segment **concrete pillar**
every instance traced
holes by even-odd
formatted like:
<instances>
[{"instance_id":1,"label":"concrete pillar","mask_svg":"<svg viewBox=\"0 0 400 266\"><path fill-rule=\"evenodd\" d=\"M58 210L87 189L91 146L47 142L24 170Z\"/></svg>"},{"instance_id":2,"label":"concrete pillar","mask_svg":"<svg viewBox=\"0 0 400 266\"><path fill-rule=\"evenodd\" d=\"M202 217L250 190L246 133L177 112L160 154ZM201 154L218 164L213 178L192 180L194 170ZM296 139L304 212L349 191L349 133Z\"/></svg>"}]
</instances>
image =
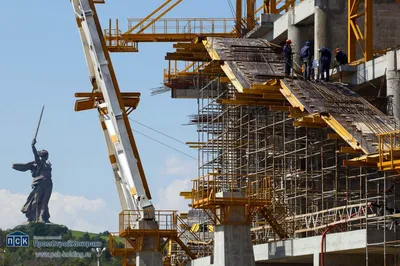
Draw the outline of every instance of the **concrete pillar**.
<instances>
[{"instance_id":1,"label":"concrete pillar","mask_svg":"<svg viewBox=\"0 0 400 266\"><path fill-rule=\"evenodd\" d=\"M255 262L252 244L251 239L250 227L247 225L219 225L215 227L214 236L214 265L217 266L229 265L242 266L254 266Z\"/></svg>"},{"instance_id":2,"label":"concrete pillar","mask_svg":"<svg viewBox=\"0 0 400 266\"><path fill-rule=\"evenodd\" d=\"M296 25L295 24L295 17L294 8L290 8L288 12L288 37L292 42L293 59L294 62L293 67L295 70L300 71L300 70L302 63L300 60L300 52L301 48L305 45L306 39L305 41L306 35L305 33L304 35L304 26Z\"/></svg>"},{"instance_id":3,"label":"concrete pillar","mask_svg":"<svg viewBox=\"0 0 400 266\"><path fill-rule=\"evenodd\" d=\"M145 236L143 239L141 251L136 253L136 266L162 266L163 264L161 252L159 252L154 250L158 250L158 244L159 240L157 236ZM145 229L149 230L150 229L157 230L159 227L157 221L145 220L141 220L136 223L136 227L139 229Z\"/></svg>"},{"instance_id":4,"label":"concrete pillar","mask_svg":"<svg viewBox=\"0 0 400 266\"><path fill-rule=\"evenodd\" d=\"M161 266L163 265L162 260L162 256L160 252L146 251L139 251L141 252L137 252L136 262L136 266Z\"/></svg>"},{"instance_id":5,"label":"concrete pillar","mask_svg":"<svg viewBox=\"0 0 400 266\"><path fill-rule=\"evenodd\" d=\"M389 51L386 55L387 65L386 78L387 92L387 96L391 96L392 103L391 108L393 110L388 110L390 115L390 111L392 111L395 118L400 119L400 94L399 96L400 90L400 69L397 67L400 63L400 51Z\"/></svg>"},{"instance_id":6,"label":"concrete pillar","mask_svg":"<svg viewBox=\"0 0 400 266\"><path fill-rule=\"evenodd\" d=\"M319 63L320 56L318 50L323 46L330 47L329 39L328 22L327 15L325 11L321 8L322 4L323 3L319 3L320 5L317 3L315 7L314 20L314 59L318 60ZM315 75L318 75L319 72L318 69L315 69ZM323 2L324 1L320 1L318 2Z\"/></svg>"},{"instance_id":7,"label":"concrete pillar","mask_svg":"<svg viewBox=\"0 0 400 266\"><path fill-rule=\"evenodd\" d=\"M313 258L313 266L320 266L320 253L314 253Z\"/></svg>"},{"instance_id":8,"label":"concrete pillar","mask_svg":"<svg viewBox=\"0 0 400 266\"><path fill-rule=\"evenodd\" d=\"M246 219L245 208L240 206L231 206L227 219L228 223L223 225L219 225L215 226L214 235L214 266L234 265L237 266L255 266L255 260L253 246L251 239L250 225L244 224ZM235 197L237 197L237 192L221 192L216 195L218 197L229 197L231 193L235 193Z\"/></svg>"}]
</instances>

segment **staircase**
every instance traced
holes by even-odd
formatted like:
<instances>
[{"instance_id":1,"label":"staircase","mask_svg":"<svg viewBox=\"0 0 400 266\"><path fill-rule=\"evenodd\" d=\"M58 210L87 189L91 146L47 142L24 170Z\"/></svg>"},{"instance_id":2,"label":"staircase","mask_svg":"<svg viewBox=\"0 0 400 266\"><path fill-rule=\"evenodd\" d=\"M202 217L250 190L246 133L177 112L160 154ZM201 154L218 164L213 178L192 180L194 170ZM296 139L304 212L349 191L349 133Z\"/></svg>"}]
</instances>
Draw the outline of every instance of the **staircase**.
<instances>
[{"instance_id":1,"label":"staircase","mask_svg":"<svg viewBox=\"0 0 400 266\"><path fill-rule=\"evenodd\" d=\"M279 236L280 239L286 239L293 235L295 230L295 223L294 219L289 218L295 216L290 210L288 205L284 202L283 197L277 196L276 195L271 198L271 203L269 206L265 206L259 209L259 213L264 217L266 221L271 227L275 234Z\"/></svg>"}]
</instances>

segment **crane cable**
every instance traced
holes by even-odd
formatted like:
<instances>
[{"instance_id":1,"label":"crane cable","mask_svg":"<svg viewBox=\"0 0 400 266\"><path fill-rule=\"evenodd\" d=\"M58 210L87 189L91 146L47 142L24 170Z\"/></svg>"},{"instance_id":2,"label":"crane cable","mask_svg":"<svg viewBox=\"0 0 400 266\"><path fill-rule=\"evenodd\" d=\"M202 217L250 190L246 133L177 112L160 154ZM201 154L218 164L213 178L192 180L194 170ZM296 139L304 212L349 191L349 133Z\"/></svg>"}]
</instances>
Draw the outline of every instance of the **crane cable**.
<instances>
[{"instance_id":1,"label":"crane cable","mask_svg":"<svg viewBox=\"0 0 400 266\"><path fill-rule=\"evenodd\" d=\"M151 127L144 124L136 120L129 118L129 120L149 129L160 134L173 140L181 144L186 145L186 143L179 140L164 133Z\"/></svg>"},{"instance_id":2,"label":"crane cable","mask_svg":"<svg viewBox=\"0 0 400 266\"><path fill-rule=\"evenodd\" d=\"M138 134L148 138L156 142L173 150L186 156L191 158L195 160L197 160L197 158L186 153L173 147L162 142L143 133L139 131L132 129L132 131ZM145 125L141 123L130 118L128 119L139 124L143 126L156 132L174 140L185 145L187 145L186 144L162 132Z\"/></svg>"}]
</instances>

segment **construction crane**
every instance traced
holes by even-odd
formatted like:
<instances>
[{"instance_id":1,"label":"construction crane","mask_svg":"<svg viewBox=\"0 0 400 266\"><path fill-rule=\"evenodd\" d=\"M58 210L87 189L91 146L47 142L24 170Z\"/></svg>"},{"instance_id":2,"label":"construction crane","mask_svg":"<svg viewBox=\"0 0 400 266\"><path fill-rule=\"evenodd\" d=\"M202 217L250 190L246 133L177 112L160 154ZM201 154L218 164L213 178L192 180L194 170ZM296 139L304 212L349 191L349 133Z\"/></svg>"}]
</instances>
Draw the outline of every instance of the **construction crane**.
<instances>
[{"instance_id":1,"label":"construction crane","mask_svg":"<svg viewBox=\"0 0 400 266\"><path fill-rule=\"evenodd\" d=\"M135 109L139 101L140 93L121 93L117 81L99 21L95 12L94 4L103 4L105 0L71 0L80 32L81 38L93 88L92 93L79 93L75 96L86 98L78 101L74 110L79 111L97 108L99 112L99 117L107 143L110 161L113 168L122 210L146 211L148 216L140 218L154 218L154 208L150 200L151 196L127 115L126 107ZM159 16L144 27L140 27L153 15L172 1L168 0L135 26L130 28L125 34L128 39L133 37L130 35L134 29L139 28L139 34L183 0L178 0L165 10ZM247 0L248 13L254 21L255 0ZM161 40L173 41L174 39L165 38ZM237 19L242 14L237 13ZM225 36L225 31L220 35ZM145 37L143 41L149 41ZM241 4L241 0L236 1ZM137 39L133 42L141 41Z\"/></svg>"},{"instance_id":2,"label":"construction crane","mask_svg":"<svg viewBox=\"0 0 400 266\"><path fill-rule=\"evenodd\" d=\"M99 118L107 144L108 152L113 171L122 210L119 221L119 237L125 238L125 248L117 248L115 244L115 235L110 234L110 253L116 256L123 256L123 266L136 265L151 265L158 266L163 264L161 252L169 242L175 241L187 255L193 260L196 256L180 239L183 233L178 231L178 224L181 225L185 222L179 217L176 211L156 211L151 201L151 196L130 124L127 115L138 106L140 93L134 92L121 93L118 84L108 50L106 46L102 31L95 7L95 3L103 3L103 1L85 0L73 0L71 1L79 31L90 76L90 81L92 85L92 93L76 93L75 96L80 98L75 105L75 111L98 109ZM187 224L182 226L187 229Z\"/></svg>"},{"instance_id":3,"label":"construction crane","mask_svg":"<svg viewBox=\"0 0 400 266\"><path fill-rule=\"evenodd\" d=\"M125 108L126 103L128 107L135 108L138 103L140 94L136 93L122 94L119 89L111 61L102 41L101 30L98 20L93 11L93 2L86 0L72 0L73 6L79 28L93 89L92 93L82 94L77 94L78 97L88 97L77 102L75 110L79 111L91 108L97 108L99 112L99 118L106 138L110 161L114 171L117 188L122 208L125 210L136 210L138 211L149 210L150 218L154 217L154 207L150 201L151 197L135 142Z\"/></svg>"}]
</instances>

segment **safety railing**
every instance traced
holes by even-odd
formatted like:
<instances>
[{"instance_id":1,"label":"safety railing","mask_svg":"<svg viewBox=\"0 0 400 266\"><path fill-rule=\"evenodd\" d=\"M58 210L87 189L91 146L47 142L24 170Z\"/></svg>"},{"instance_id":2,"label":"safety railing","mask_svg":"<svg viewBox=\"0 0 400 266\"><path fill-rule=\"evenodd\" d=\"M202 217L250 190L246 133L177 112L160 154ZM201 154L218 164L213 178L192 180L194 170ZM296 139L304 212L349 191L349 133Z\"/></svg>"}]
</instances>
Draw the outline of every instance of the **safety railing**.
<instances>
[{"instance_id":1,"label":"safety railing","mask_svg":"<svg viewBox=\"0 0 400 266\"><path fill-rule=\"evenodd\" d=\"M178 223L178 237L191 249L194 254L201 257L208 256L212 254L213 247L211 239L203 239L206 235L203 233L201 238L199 234L192 232L188 224L178 215L177 217ZM175 250L171 250L173 254L177 254L181 253L182 248L178 245L174 245Z\"/></svg>"},{"instance_id":2,"label":"safety railing","mask_svg":"<svg viewBox=\"0 0 400 266\"><path fill-rule=\"evenodd\" d=\"M203 67L204 67L207 62L192 62L184 61L184 65L183 66L181 61L174 60L170 60L167 69L164 69L164 84L166 85L171 84L171 80L180 76L187 76L199 74L199 70Z\"/></svg>"},{"instance_id":3,"label":"safety railing","mask_svg":"<svg viewBox=\"0 0 400 266\"><path fill-rule=\"evenodd\" d=\"M199 35L217 37L235 37L237 36L233 19L217 18L189 18L185 19L173 18L160 19L150 18L145 20L136 18L128 19L128 30L123 32L119 27L118 19L115 23L115 26L112 25L112 21L110 19L108 29L104 29L104 35L108 49L113 52L137 52L138 42L186 42L191 41Z\"/></svg>"},{"instance_id":4,"label":"safety railing","mask_svg":"<svg viewBox=\"0 0 400 266\"><path fill-rule=\"evenodd\" d=\"M139 18L130 18L128 21L128 29L124 33L119 27L118 19L116 21L114 29L111 20L109 22L109 27L103 31L107 41L114 40L149 41L155 37L160 38L165 35L167 39L175 37L170 35L183 35L187 34L191 38L193 34L197 35L214 36L220 36L233 37L235 33L235 23L233 19L221 18L190 18L182 19L178 18L154 19L151 18L144 21ZM148 36L146 37L139 37L139 35ZM179 40L183 38L178 36Z\"/></svg>"},{"instance_id":5,"label":"safety railing","mask_svg":"<svg viewBox=\"0 0 400 266\"><path fill-rule=\"evenodd\" d=\"M197 179L193 180L193 196L192 203L194 207L207 203L208 204L216 204L221 203L234 205L246 202L250 203L254 201L264 202L266 205L270 198L270 188L269 177L261 176L251 176L232 174L220 174L210 173Z\"/></svg>"},{"instance_id":6,"label":"safety railing","mask_svg":"<svg viewBox=\"0 0 400 266\"><path fill-rule=\"evenodd\" d=\"M177 232L177 215L176 211L154 211L154 218L157 224L146 221L142 221L143 217L151 217L153 214L153 212L144 211L124 210L119 215L119 231L120 235L126 233L138 231L144 232L148 231L149 232L166 231Z\"/></svg>"},{"instance_id":7,"label":"safety railing","mask_svg":"<svg viewBox=\"0 0 400 266\"><path fill-rule=\"evenodd\" d=\"M104 31L104 35L107 47L110 52L138 52L138 44L137 42L127 41L120 38L120 37L122 33L123 32L118 29L105 29Z\"/></svg>"},{"instance_id":8,"label":"safety railing","mask_svg":"<svg viewBox=\"0 0 400 266\"><path fill-rule=\"evenodd\" d=\"M284 14L285 13L289 10L290 7L293 7L298 4L304 1L305 0L274 0L270 0L271 11L270 13L280 14ZM274 9L273 5L274 3L272 2L276 2L275 9Z\"/></svg>"},{"instance_id":9,"label":"safety railing","mask_svg":"<svg viewBox=\"0 0 400 266\"><path fill-rule=\"evenodd\" d=\"M232 31L235 27L235 23L234 19L222 18L172 18L158 19L156 20L151 18L144 21L140 18L128 18L128 31L132 31L132 33L158 34L162 33L163 34L191 33L196 34L224 33L228 33Z\"/></svg>"},{"instance_id":10,"label":"safety railing","mask_svg":"<svg viewBox=\"0 0 400 266\"><path fill-rule=\"evenodd\" d=\"M114 256L122 256L128 253L131 253L136 252L137 248L138 247L134 247L124 238L119 237L119 233L118 233L112 232L114 233L109 233L109 247L110 253Z\"/></svg>"},{"instance_id":11,"label":"safety railing","mask_svg":"<svg viewBox=\"0 0 400 266\"><path fill-rule=\"evenodd\" d=\"M382 171L391 170L400 170L400 130L385 133L377 134L378 140L378 146L379 158L378 169Z\"/></svg>"}]
</instances>

